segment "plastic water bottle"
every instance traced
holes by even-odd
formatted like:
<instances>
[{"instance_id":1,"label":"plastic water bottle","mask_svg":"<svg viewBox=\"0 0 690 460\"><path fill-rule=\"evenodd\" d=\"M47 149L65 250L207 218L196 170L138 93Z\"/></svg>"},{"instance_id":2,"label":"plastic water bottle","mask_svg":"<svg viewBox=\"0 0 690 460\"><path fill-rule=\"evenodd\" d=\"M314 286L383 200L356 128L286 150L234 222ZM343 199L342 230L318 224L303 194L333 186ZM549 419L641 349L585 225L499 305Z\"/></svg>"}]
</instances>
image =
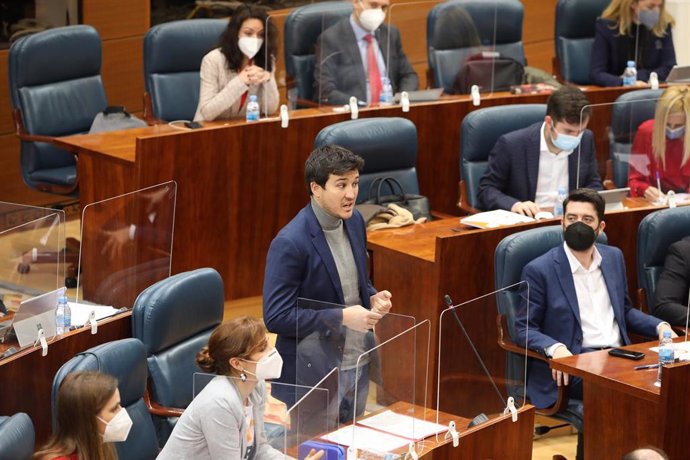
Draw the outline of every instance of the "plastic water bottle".
<instances>
[{"instance_id":1,"label":"plastic water bottle","mask_svg":"<svg viewBox=\"0 0 690 460\"><path fill-rule=\"evenodd\" d=\"M61 296L58 298L58 302L56 310L56 331L57 335L61 335L68 332L71 326L71 309L69 306L68 301L66 296Z\"/></svg>"},{"instance_id":2,"label":"plastic water bottle","mask_svg":"<svg viewBox=\"0 0 690 460\"><path fill-rule=\"evenodd\" d=\"M637 79L637 73L635 61L629 60L631 61L627 61L627 66L623 74L623 86L635 86Z\"/></svg>"},{"instance_id":3,"label":"plastic water bottle","mask_svg":"<svg viewBox=\"0 0 690 460\"><path fill-rule=\"evenodd\" d=\"M258 121L260 118L260 109L259 104L257 101L257 95L249 95L249 101L246 108L246 121L249 122Z\"/></svg>"},{"instance_id":4,"label":"plastic water bottle","mask_svg":"<svg viewBox=\"0 0 690 460\"><path fill-rule=\"evenodd\" d=\"M553 213L554 217L558 216L562 216L564 214L564 210L563 205L564 201L567 197L567 191L565 187L559 187L555 204L554 205Z\"/></svg>"},{"instance_id":5,"label":"plastic water bottle","mask_svg":"<svg viewBox=\"0 0 690 460\"><path fill-rule=\"evenodd\" d=\"M674 353L673 342L671 336L671 331L665 330L662 338L660 342L658 351L659 361L658 375L657 380L655 384L657 386L661 386L661 382L662 366L665 364L669 364L674 362Z\"/></svg>"},{"instance_id":6,"label":"plastic water bottle","mask_svg":"<svg viewBox=\"0 0 690 460\"><path fill-rule=\"evenodd\" d=\"M392 87L390 80L386 77L381 77L382 85L382 89L380 95L380 105L385 106L392 105L394 100L393 92Z\"/></svg>"}]
</instances>

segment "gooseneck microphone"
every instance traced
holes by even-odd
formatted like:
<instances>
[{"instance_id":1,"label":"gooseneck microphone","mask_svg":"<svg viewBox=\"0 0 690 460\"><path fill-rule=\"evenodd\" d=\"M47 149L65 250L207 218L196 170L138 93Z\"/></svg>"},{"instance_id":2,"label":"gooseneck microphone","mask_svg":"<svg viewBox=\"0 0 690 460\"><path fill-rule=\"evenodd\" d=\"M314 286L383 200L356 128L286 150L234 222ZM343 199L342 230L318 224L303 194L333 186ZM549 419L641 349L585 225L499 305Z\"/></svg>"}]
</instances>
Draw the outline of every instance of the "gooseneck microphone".
<instances>
[{"instance_id":1,"label":"gooseneck microphone","mask_svg":"<svg viewBox=\"0 0 690 460\"><path fill-rule=\"evenodd\" d=\"M454 305L449 295L447 293L444 297L445 304L450 308L455 319L463 334L467 340L476 358L493 387L496 393L505 407L507 403L497 386L493 378L487 368L482 358L468 334L456 311L458 305Z\"/></svg>"}]
</instances>

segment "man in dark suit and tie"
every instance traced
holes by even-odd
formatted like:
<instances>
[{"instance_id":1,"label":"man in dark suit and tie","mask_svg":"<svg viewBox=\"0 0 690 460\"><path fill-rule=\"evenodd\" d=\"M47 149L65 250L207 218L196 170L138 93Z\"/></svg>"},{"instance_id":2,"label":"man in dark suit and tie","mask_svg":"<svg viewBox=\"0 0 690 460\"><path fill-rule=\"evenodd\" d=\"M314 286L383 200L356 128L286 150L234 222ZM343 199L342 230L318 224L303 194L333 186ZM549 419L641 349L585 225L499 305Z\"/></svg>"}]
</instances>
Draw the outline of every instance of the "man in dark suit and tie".
<instances>
[{"instance_id":1,"label":"man in dark suit and tie","mask_svg":"<svg viewBox=\"0 0 690 460\"><path fill-rule=\"evenodd\" d=\"M351 421L354 413L360 414L365 407L369 378L370 355L358 358L375 346L370 329L391 309L391 294L387 291L376 291L368 277L365 222L354 206L358 195L359 171L363 166L362 158L339 146L327 145L312 152L305 164L305 180L311 201L278 234L271 243L267 257L263 291L263 316L268 330L278 334L276 346L284 361L280 383L314 385L335 367L339 368L340 421ZM283 386L274 386L273 395L290 405L294 398ZM354 396L356 380L360 383L356 402Z\"/></svg>"},{"instance_id":2,"label":"man in dark suit and tie","mask_svg":"<svg viewBox=\"0 0 690 460\"><path fill-rule=\"evenodd\" d=\"M479 184L478 193L479 208L483 210L503 209L533 217L542 208L552 208L556 204L559 188L568 191L581 187L599 190L603 187L597 171L595 147L592 132L586 129L591 113L588 99L577 87L565 86L554 92L547 101L547 111L544 121L501 136L490 153L487 169Z\"/></svg>"},{"instance_id":3,"label":"man in dark suit and tie","mask_svg":"<svg viewBox=\"0 0 690 460\"><path fill-rule=\"evenodd\" d=\"M391 0L352 0L354 10L352 16L342 20L323 32L317 42L315 57L314 97L317 102L333 105L347 104L353 95L358 101L370 104L378 104L382 88L382 78L387 77L392 85L393 93L418 89L418 78L402 49L400 34L397 28L382 24Z\"/></svg>"},{"instance_id":4,"label":"man in dark suit and tie","mask_svg":"<svg viewBox=\"0 0 690 460\"><path fill-rule=\"evenodd\" d=\"M624 258L619 248L594 243L597 237L605 228L604 215L605 203L598 193L590 189L576 189L564 200L564 215L562 219L564 242L528 264L523 271L521 279L529 284L529 295L516 318L516 343L543 354L550 358L559 358L606 348L630 344L629 331L649 337L663 336L664 330L671 330L669 324L633 308L628 297ZM569 397L582 400L582 386L579 378L570 378L560 371L552 371L545 362L531 359L528 366L527 391L531 402L538 408L551 407L557 400L557 386L570 385Z\"/></svg>"}]
</instances>

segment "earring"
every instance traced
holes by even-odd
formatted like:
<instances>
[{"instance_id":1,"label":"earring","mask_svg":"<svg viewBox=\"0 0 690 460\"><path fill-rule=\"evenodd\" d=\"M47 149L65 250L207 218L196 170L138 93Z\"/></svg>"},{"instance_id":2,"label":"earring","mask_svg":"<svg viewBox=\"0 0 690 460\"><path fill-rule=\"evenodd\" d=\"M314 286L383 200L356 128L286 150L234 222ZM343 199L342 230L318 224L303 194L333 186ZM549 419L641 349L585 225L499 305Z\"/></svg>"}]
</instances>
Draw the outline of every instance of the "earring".
<instances>
[{"instance_id":1,"label":"earring","mask_svg":"<svg viewBox=\"0 0 690 460\"><path fill-rule=\"evenodd\" d=\"M247 378L247 376L245 372L243 370L240 375L240 379L242 382L246 382Z\"/></svg>"}]
</instances>

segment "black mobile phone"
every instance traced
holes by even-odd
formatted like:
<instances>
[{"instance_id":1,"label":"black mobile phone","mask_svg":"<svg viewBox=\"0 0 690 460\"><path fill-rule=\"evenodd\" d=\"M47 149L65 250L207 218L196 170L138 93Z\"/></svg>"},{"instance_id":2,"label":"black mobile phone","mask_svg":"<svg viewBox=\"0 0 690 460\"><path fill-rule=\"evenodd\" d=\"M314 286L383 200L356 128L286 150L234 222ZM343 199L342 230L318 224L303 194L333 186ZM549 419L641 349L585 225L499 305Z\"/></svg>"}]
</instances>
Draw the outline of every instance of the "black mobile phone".
<instances>
[{"instance_id":1,"label":"black mobile phone","mask_svg":"<svg viewBox=\"0 0 690 460\"><path fill-rule=\"evenodd\" d=\"M633 360L640 360L646 355L642 352L639 352L621 349L619 348L615 348L608 351L609 355Z\"/></svg>"},{"instance_id":2,"label":"black mobile phone","mask_svg":"<svg viewBox=\"0 0 690 460\"><path fill-rule=\"evenodd\" d=\"M190 129L195 129L202 128L202 125L198 122L193 121L191 122L185 122L185 126Z\"/></svg>"}]
</instances>

